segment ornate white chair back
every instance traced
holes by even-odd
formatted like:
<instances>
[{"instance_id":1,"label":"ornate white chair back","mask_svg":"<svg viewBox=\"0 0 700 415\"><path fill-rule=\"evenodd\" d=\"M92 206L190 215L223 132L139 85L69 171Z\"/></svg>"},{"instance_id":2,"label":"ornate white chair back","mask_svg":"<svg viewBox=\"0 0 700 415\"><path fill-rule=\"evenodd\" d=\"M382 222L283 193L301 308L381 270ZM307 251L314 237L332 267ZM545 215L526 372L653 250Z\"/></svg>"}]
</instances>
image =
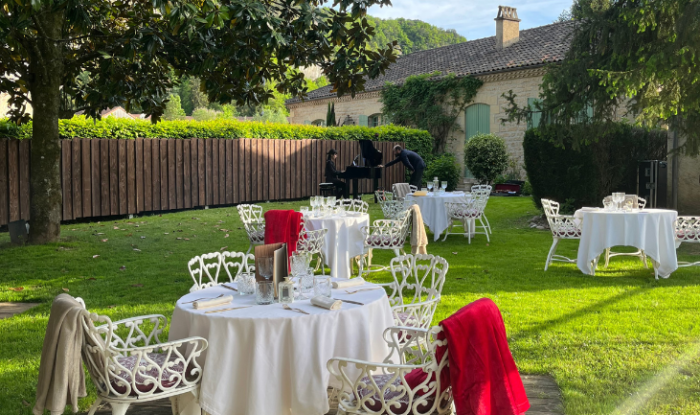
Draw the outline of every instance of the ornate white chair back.
<instances>
[{"instance_id":1,"label":"ornate white chair back","mask_svg":"<svg viewBox=\"0 0 700 415\"><path fill-rule=\"evenodd\" d=\"M234 282L239 275L244 272L254 272L255 268L254 264L255 258L253 254L247 254L242 252L228 251L221 252L221 265L229 278L229 282Z\"/></svg>"},{"instance_id":2,"label":"ornate white chair back","mask_svg":"<svg viewBox=\"0 0 700 415\"><path fill-rule=\"evenodd\" d=\"M361 200L351 199L340 199L336 201L336 205L344 207L346 211L354 212L367 213L369 207L368 203Z\"/></svg>"},{"instance_id":3,"label":"ornate white chair back","mask_svg":"<svg viewBox=\"0 0 700 415\"><path fill-rule=\"evenodd\" d=\"M322 252L325 242L325 237L329 229L323 229L313 230L309 230L303 229L300 234L299 239L297 243L297 250L302 252L317 253Z\"/></svg>"},{"instance_id":4,"label":"ornate white chair back","mask_svg":"<svg viewBox=\"0 0 700 415\"><path fill-rule=\"evenodd\" d=\"M218 282L219 273L221 268L222 258L220 252L213 252L192 258L188 263L188 268L194 283L190 290L190 293L196 291L216 285Z\"/></svg>"}]
</instances>

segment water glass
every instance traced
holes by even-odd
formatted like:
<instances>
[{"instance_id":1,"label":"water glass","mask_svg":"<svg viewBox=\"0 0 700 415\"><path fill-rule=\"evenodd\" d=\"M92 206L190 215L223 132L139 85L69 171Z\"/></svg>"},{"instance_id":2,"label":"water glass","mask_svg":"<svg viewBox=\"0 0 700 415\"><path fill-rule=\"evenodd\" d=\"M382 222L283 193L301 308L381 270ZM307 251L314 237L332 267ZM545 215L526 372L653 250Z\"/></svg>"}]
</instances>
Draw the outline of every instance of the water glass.
<instances>
[{"instance_id":1,"label":"water glass","mask_svg":"<svg viewBox=\"0 0 700 415\"><path fill-rule=\"evenodd\" d=\"M308 299L313 297L314 291L314 272L313 268L309 267L298 277L298 291L300 299Z\"/></svg>"},{"instance_id":2,"label":"water glass","mask_svg":"<svg viewBox=\"0 0 700 415\"><path fill-rule=\"evenodd\" d=\"M292 275L296 277L301 275L305 273L309 266L311 259L311 255L307 252L295 251L291 257L291 269Z\"/></svg>"},{"instance_id":3,"label":"water glass","mask_svg":"<svg viewBox=\"0 0 700 415\"><path fill-rule=\"evenodd\" d=\"M447 187L447 181L442 181L441 183L441 187L443 191L445 191Z\"/></svg>"},{"instance_id":4,"label":"water glass","mask_svg":"<svg viewBox=\"0 0 700 415\"><path fill-rule=\"evenodd\" d=\"M258 270L259 275L267 280L271 280L273 276L273 264L274 262L272 257L261 257L263 258L258 258L257 262Z\"/></svg>"},{"instance_id":5,"label":"water glass","mask_svg":"<svg viewBox=\"0 0 700 415\"><path fill-rule=\"evenodd\" d=\"M331 277L329 276L320 275L314 277L314 296L322 296L331 297Z\"/></svg>"},{"instance_id":6,"label":"water glass","mask_svg":"<svg viewBox=\"0 0 700 415\"><path fill-rule=\"evenodd\" d=\"M255 293L256 293L256 304L261 305L268 305L274 303L274 287L272 281L257 281Z\"/></svg>"},{"instance_id":7,"label":"water glass","mask_svg":"<svg viewBox=\"0 0 700 415\"><path fill-rule=\"evenodd\" d=\"M427 184L427 188L429 192L432 191L433 187L433 182L428 182Z\"/></svg>"},{"instance_id":8,"label":"water glass","mask_svg":"<svg viewBox=\"0 0 700 415\"><path fill-rule=\"evenodd\" d=\"M340 204L336 206L337 210L337 214L340 216L345 216L345 206L341 204Z\"/></svg>"},{"instance_id":9,"label":"water glass","mask_svg":"<svg viewBox=\"0 0 700 415\"><path fill-rule=\"evenodd\" d=\"M251 295L255 293L255 273L245 272L238 275L237 281L237 288L240 295Z\"/></svg>"},{"instance_id":10,"label":"water glass","mask_svg":"<svg viewBox=\"0 0 700 415\"><path fill-rule=\"evenodd\" d=\"M304 217L308 217L309 215L309 207L307 206L302 206L300 209L300 211Z\"/></svg>"}]
</instances>

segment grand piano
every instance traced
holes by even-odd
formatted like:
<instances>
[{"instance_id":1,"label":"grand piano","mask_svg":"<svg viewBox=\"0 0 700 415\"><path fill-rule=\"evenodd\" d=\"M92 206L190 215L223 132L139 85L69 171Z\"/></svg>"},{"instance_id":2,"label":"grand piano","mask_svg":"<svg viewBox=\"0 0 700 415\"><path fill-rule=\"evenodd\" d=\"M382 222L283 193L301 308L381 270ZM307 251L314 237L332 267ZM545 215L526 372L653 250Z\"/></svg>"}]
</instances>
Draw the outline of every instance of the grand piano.
<instances>
[{"instance_id":1,"label":"grand piano","mask_svg":"<svg viewBox=\"0 0 700 415\"><path fill-rule=\"evenodd\" d=\"M378 190L378 182L382 174L382 169L375 166L383 164L383 159L382 152L375 148L371 140L359 140L361 153L353 160L353 165L347 166L346 170L339 173L338 177L345 180L346 184L345 191L345 198L349 198L350 184L352 184L352 192L353 198L357 199L359 190L358 179L371 179L373 182L373 191Z\"/></svg>"}]
</instances>

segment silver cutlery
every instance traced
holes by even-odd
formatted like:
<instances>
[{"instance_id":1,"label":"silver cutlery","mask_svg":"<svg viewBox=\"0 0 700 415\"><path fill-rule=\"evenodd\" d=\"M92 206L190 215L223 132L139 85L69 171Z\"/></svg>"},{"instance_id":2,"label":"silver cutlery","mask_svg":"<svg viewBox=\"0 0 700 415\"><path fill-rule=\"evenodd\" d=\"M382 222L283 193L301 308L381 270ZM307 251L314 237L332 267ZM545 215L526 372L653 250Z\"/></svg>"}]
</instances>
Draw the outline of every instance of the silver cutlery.
<instances>
[{"instance_id":1,"label":"silver cutlery","mask_svg":"<svg viewBox=\"0 0 700 415\"><path fill-rule=\"evenodd\" d=\"M381 287L376 287L378 288L369 288L354 290L355 291L346 290L346 293L349 294L353 294L365 291L371 291L375 290L382 289Z\"/></svg>"},{"instance_id":2,"label":"silver cutlery","mask_svg":"<svg viewBox=\"0 0 700 415\"><path fill-rule=\"evenodd\" d=\"M221 284L222 287L238 292L238 290L236 288L228 286L224 284Z\"/></svg>"},{"instance_id":3,"label":"silver cutlery","mask_svg":"<svg viewBox=\"0 0 700 415\"><path fill-rule=\"evenodd\" d=\"M311 314L301 309L290 307L290 306L286 304L282 304L283 308L287 310L298 312L304 314L309 315Z\"/></svg>"},{"instance_id":4,"label":"silver cutlery","mask_svg":"<svg viewBox=\"0 0 700 415\"><path fill-rule=\"evenodd\" d=\"M209 300L219 298L224 296L224 294L220 294L219 296L213 297L198 298L198 299L186 302L181 303L184 304L188 304L193 303L197 301L204 300Z\"/></svg>"},{"instance_id":5,"label":"silver cutlery","mask_svg":"<svg viewBox=\"0 0 700 415\"><path fill-rule=\"evenodd\" d=\"M363 306L364 305L366 304L358 302L357 302L349 300L341 299L334 298L334 300L338 300L349 303Z\"/></svg>"},{"instance_id":6,"label":"silver cutlery","mask_svg":"<svg viewBox=\"0 0 700 415\"><path fill-rule=\"evenodd\" d=\"M209 314L222 312L240 309L250 308L252 306L245 306L243 307L237 307L220 309L207 311L206 310L205 314Z\"/></svg>"}]
</instances>

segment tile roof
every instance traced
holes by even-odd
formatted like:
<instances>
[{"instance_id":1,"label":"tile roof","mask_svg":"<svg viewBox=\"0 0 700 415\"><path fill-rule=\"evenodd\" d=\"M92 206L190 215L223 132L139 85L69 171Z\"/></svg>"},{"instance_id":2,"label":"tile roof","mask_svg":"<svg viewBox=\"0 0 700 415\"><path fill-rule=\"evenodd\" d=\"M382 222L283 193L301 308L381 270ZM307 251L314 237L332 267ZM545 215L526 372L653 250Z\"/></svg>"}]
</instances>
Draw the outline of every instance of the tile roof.
<instances>
[{"instance_id":1,"label":"tile roof","mask_svg":"<svg viewBox=\"0 0 700 415\"><path fill-rule=\"evenodd\" d=\"M495 36L413 53L400 57L390 67L383 76L368 80L365 85L365 92L379 90L387 82L400 83L409 76L430 73L438 71L444 74L452 73L458 76L473 75L484 75L490 73L529 68L563 60L570 43L570 36L577 23L570 21L547 25L519 31L519 42L503 49L497 49ZM329 85L310 92L305 100L313 100L334 97L337 95L331 92L333 86ZM301 102L300 98L291 98L287 103Z\"/></svg>"}]
</instances>

